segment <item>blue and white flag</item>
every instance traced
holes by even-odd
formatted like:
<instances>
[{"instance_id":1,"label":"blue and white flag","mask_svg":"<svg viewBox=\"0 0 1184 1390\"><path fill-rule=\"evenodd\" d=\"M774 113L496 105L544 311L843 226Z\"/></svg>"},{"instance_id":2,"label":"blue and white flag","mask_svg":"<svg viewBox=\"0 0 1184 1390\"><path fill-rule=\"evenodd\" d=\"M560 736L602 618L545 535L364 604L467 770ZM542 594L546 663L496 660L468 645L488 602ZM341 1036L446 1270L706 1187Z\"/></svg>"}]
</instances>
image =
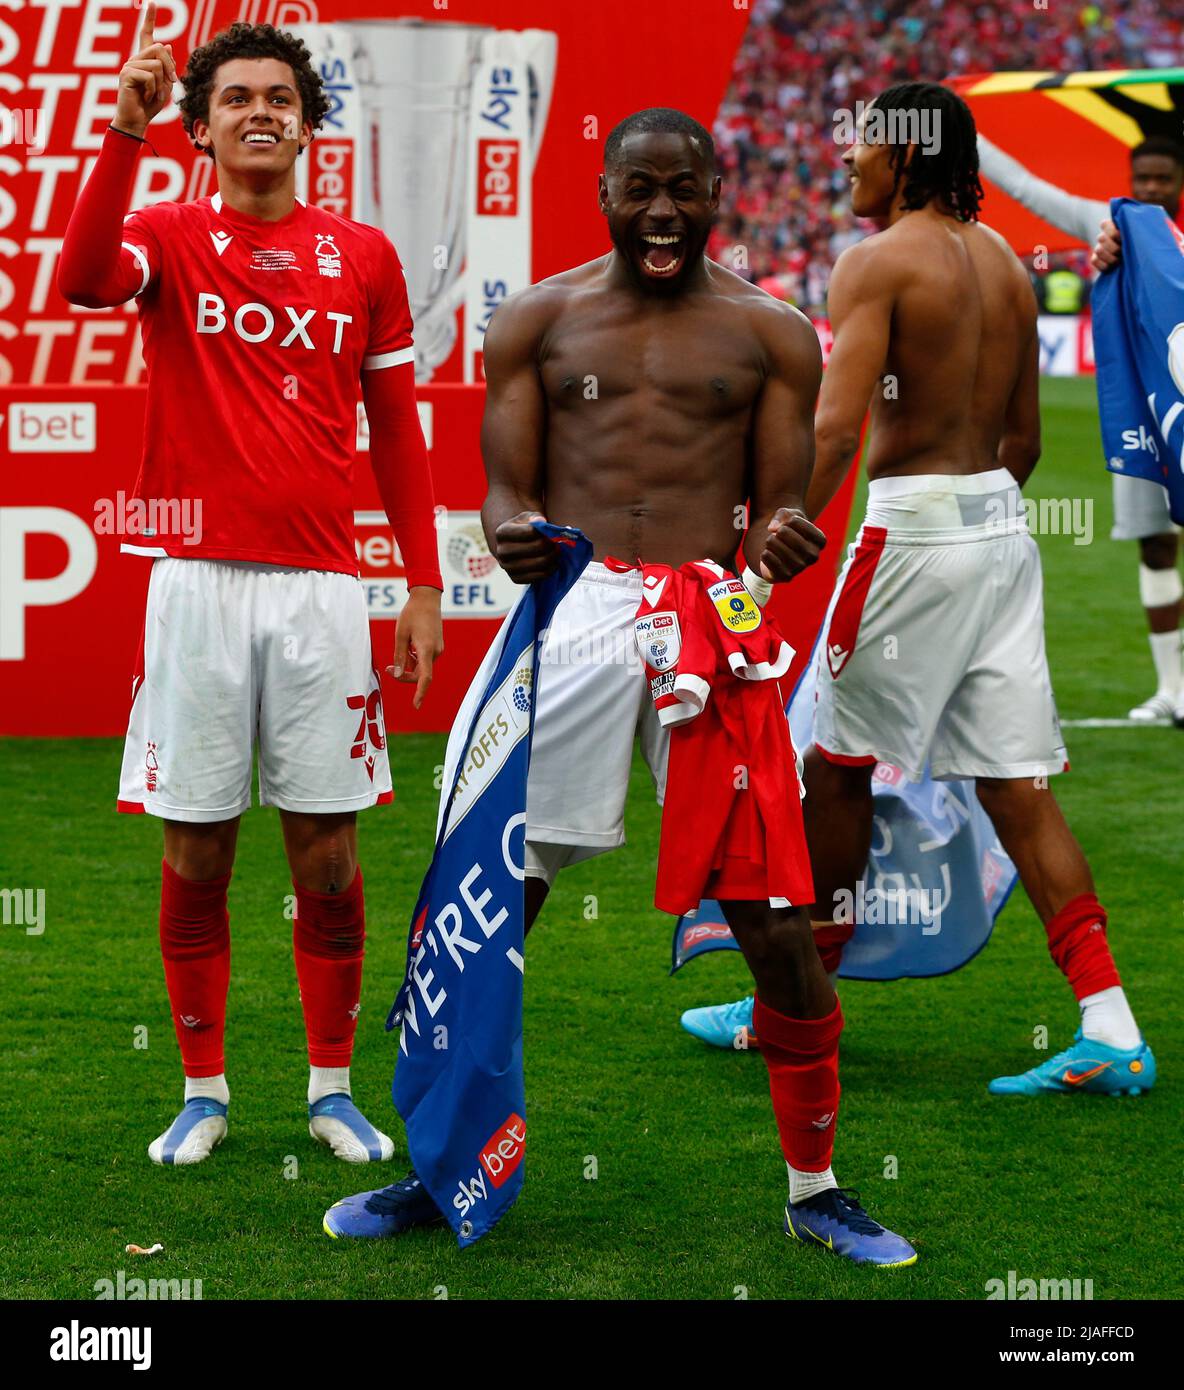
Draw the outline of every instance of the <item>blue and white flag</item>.
<instances>
[{"instance_id":1,"label":"blue and white flag","mask_svg":"<svg viewBox=\"0 0 1184 1390\"><path fill-rule=\"evenodd\" d=\"M867 871L845 905L837 905L836 921L848 910L856 932L844 949L839 974L845 978L881 980L942 975L962 967L986 945L996 918L1018 877L976 795L973 781L935 781L928 776L913 784L895 767L879 763L873 772L874 829ZM699 954L735 945L717 902L704 901L694 915L679 919L674 932L671 973ZM804 751L812 742L817 667L813 655L786 708L794 744Z\"/></svg>"},{"instance_id":2,"label":"blue and white flag","mask_svg":"<svg viewBox=\"0 0 1184 1390\"><path fill-rule=\"evenodd\" d=\"M1102 443L1109 471L1152 481L1167 488L1170 515L1176 524L1184 526L1184 236L1162 208L1119 197L1111 201L1111 212L1122 239L1122 254L1117 268L1100 276L1092 294L1093 332Z\"/></svg>"},{"instance_id":3,"label":"blue and white flag","mask_svg":"<svg viewBox=\"0 0 1184 1390\"><path fill-rule=\"evenodd\" d=\"M557 606L591 559L592 544L577 530L535 522L536 529L556 542L560 559L554 575L527 588L498 633L462 707L449 742L436 847L413 914L406 974L386 1027L401 1025L400 1048L392 1089L395 1104L404 1121L413 1168L465 1247L490 1230L512 1205L523 1185L526 1132L522 1030L526 792L540 640Z\"/></svg>"}]
</instances>

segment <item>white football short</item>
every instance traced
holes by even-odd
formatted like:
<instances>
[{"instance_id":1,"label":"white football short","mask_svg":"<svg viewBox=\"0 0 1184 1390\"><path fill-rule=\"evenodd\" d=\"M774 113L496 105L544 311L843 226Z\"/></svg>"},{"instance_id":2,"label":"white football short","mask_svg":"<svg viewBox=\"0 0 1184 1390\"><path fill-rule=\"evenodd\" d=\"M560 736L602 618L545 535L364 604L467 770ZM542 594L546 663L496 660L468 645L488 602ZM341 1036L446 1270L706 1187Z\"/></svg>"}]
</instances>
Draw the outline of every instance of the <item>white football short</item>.
<instances>
[{"instance_id":1,"label":"white football short","mask_svg":"<svg viewBox=\"0 0 1184 1390\"><path fill-rule=\"evenodd\" d=\"M251 805L252 755L258 745L260 803L300 812L330 813L356 810L393 799L378 675L373 667L365 598L359 579L347 574L226 561L158 557L153 563L120 782L119 809L190 822L213 822L237 817Z\"/></svg>"},{"instance_id":2,"label":"white football short","mask_svg":"<svg viewBox=\"0 0 1184 1390\"><path fill-rule=\"evenodd\" d=\"M1006 469L966 476L940 475L894 476L870 481L867 516L840 575L817 650L816 747L832 761L851 764L890 763L918 781L928 764L935 779L1032 777L1064 771L1067 763L1045 655L1040 556L1028 529L1020 491Z\"/></svg>"},{"instance_id":3,"label":"white football short","mask_svg":"<svg viewBox=\"0 0 1184 1390\"><path fill-rule=\"evenodd\" d=\"M552 882L559 869L618 847L625 842L624 814L635 738L637 734L661 803L666 773L669 734L660 725L636 645L634 625L642 591L641 570L617 574L594 560L559 604L540 649L528 785L525 867L528 875ZM488 658L477 674L455 719L446 757L442 796L446 798L478 704L493 669Z\"/></svg>"},{"instance_id":4,"label":"white football short","mask_svg":"<svg viewBox=\"0 0 1184 1390\"><path fill-rule=\"evenodd\" d=\"M1171 519L1166 488L1155 482L1137 477L1112 474L1112 487L1114 520L1110 535L1113 540L1139 540L1162 534L1173 534L1177 529Z\"/></svg>"}]
</instances>

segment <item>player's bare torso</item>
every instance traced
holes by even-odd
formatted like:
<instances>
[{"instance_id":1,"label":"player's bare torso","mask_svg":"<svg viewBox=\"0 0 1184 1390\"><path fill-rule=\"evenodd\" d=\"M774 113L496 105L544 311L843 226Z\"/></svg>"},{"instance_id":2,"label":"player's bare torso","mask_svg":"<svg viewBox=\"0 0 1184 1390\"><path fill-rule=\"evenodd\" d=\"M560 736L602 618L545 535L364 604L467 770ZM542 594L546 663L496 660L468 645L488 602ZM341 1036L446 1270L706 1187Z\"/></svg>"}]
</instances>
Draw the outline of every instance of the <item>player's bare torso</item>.
<instances>
[{"instance_id":1,"label":"player's bare torso","mask_svg":"<svg viewBox=\"0 0 1184 1390\"><path fill-rule=\"evenodd\" d=\"M1035 321L1035 302L1021 265L1000 237L988 228L924 209L908 214L859 249L875 254L897 286L885 371L872 397L867 468L869 477L926 472L965 474L994 468L1006 411Z\"/></svg>"},{"instance_id":2,"label":"player's bare torso","mask_svg":"<svg viewBox=\"0 0 1184 1390\"><path fill-rule=\"evenodd\" d=\"M538 300L537 365L545 400L545 506L550 521L578 526L593 540L595 555L675 565L708 557L730 566L743 533L743 507L749 495L751 417L769 371L761 336L761 315L785 311L762 292L709 261L705 286L669 298L625 292L607 283L608 256L542 282L530 291Z\"/></svg>"}]
</instances>

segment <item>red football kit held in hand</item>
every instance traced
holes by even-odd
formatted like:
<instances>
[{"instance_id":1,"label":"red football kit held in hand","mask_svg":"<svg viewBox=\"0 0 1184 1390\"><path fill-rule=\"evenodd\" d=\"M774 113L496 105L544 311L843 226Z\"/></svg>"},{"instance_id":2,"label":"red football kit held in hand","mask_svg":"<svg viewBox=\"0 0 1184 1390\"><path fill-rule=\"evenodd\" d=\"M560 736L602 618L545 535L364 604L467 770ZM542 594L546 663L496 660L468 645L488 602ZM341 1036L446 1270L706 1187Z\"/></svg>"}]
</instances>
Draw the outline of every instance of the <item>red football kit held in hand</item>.
<instances>
[{"instance_id":1,"label":"red football kit held in hand","mask_svg":"<svg viewBox=\"0 0 1184 1390\"><path fill-rule=\"evenodd\" d=\"M768 900L774 907L812 903L813 887L803 825L796 761L777 679L789 669L794 653L739 580L709 560L681 566L643 565L643 594L634 630L660 721L671 730L655 901L658 909L677 915L695 910L703 897L721 900Z\"/></svg>"}]
</instances>

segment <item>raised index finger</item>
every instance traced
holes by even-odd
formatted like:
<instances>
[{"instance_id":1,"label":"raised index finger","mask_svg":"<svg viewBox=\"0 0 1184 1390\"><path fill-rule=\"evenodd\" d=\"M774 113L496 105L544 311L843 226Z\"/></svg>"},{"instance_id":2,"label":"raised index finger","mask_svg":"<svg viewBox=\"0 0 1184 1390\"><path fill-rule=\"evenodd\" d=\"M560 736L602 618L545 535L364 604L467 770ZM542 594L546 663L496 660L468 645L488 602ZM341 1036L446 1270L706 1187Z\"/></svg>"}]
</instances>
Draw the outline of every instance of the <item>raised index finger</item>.
<instances>
[{"instance_id":1,"label":"raised index finger","mask_svg":"<svg viewBox=\"0 0 1184 1390\"><path fill-rule=\"evenodd\" d=\"M156 6L153 2L145 5L144 18L139 40L140 50L148 47L154 43L154 23L156 15Z\"/></svg>"}]
</instances>

